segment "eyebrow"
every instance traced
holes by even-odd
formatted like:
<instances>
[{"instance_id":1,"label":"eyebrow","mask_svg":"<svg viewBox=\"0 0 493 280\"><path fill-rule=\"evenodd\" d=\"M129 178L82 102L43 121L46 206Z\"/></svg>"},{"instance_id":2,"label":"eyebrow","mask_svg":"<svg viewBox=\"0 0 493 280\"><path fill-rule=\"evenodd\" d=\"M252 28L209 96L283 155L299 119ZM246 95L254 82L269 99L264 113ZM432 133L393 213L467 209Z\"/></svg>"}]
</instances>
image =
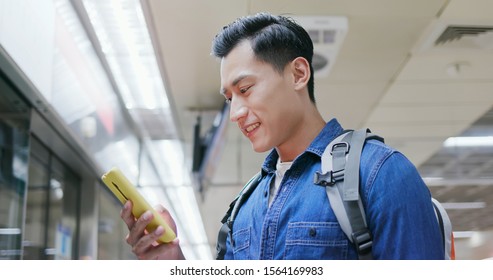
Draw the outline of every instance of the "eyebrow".
<instances>
[{"instance_id":1,"label":"eyebrow","mask_svg":"<svg viewBox=\"0 0 493 280\"><path fill-rule=\"evenodd\" d=\"M236 79L235 78L231 84L233 87L237 85L239 82L248 77L252 75L246 74L244 74L239 76ZM227 91L226 89L222 87L220 90L220 94L224 96L225 94L226 96Z\"/></svg>"}]
</instances>

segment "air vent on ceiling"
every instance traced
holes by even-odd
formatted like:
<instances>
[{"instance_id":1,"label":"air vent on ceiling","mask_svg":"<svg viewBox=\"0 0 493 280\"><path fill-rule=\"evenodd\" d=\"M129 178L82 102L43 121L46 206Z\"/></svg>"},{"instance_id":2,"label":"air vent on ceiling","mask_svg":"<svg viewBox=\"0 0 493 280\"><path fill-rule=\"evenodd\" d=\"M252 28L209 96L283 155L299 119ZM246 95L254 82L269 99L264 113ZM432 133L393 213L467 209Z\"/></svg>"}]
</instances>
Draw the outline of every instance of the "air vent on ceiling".
<instances>
[{"instance_id":1,"label":"air vent on ceiling","mask_svg":"<svg viewBox=\"0 0 493 280\"><path fill-rule=\"evenodd\" d=\"M348 30L348 21L346 17L338 16L293 16L293 19L307 30L314 44L314 54L312 63L315 73L314 77L327 77L336 60L337 55Z\"/></svg>"},{"instance_id":2,"label":"air vent on ceiling","mask_svg":"<svg viewBox=\"0 0 493 280\"><path fill-rule=\"evenodd\" d=\"M433 50L443 51L446 50L460 50L483 51L488 51L493 50L493 25L476 24L472 22L465 23L449 22L438 20L433 22L425 31L413 51L413 53L418 53Z\"/></svg>"},{"instance_id":3,"label":"air vent on ceiling","mask_svg":"<svg viewBox=\"0 0 493 280\"><path fill-rule=\"evenodd\" d=\"M484 33L493 31L493 26L460 26L452 25L447 27L443 32L438 38L435 42L435 45L439 45L459 40L466 37L472 38L473 37L478 37ZM487 35L489 34L484 34Z\"/></svg>"}]
</instances>

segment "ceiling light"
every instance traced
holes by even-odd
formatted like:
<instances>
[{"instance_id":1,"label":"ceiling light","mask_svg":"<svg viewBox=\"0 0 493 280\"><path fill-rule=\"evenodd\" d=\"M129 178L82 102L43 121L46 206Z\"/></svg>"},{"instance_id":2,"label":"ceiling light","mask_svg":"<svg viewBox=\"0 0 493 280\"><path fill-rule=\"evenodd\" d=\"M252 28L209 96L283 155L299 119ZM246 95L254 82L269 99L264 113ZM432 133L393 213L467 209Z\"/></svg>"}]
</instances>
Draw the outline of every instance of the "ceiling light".
<instances>
[{"instance_id":1,"label":"ceiling light","mask_svg":"<svg viewBox=\"0 0 493 280\"><path fill-rule=\"evenodd\" d=\"M451 210L451 209L455 210L464 209L481 209L486 207L486 203L484 202L443 202L442 205L446 210Z\"/></svg>"},{"instance_id":2,"label":"ceiling light","mask_svg":"<svg viewBox=\"0 0 493 280\"><path fill-rule=\"evenodd\" d=\"M432 187L455 186L492 186L492 179L487 177L465 178L450 178L444 179L446 178L432 177L423 177L424 181L428 187Z\"/></svg>"},{"instance_id":3,"label":"ceiling light","mask_svg":"<svg viewBox=\"0 0 493 280\"><path fill-rule=\"evenodd\" d=\"M152 43L139 0L118 0L106 1L84 0L83 3L95 32L101 45L102 50L107 60L125 103L128 109L136 108L155 109L170 108L160 72Z\"/></svg>"},{"instance_id":4,"label":"ceiling light","mask_svg":"<svg viewBox=\"0 0 493 280\"><path fill-rule=\"evenodd\" d=\"M471 238L474 234L476 232L472 231L455 231L453 232L454 238L454 239L463 238Z\"/></svg>"},{"instance_id":5,"label":"ceiling light","mask_svg":"<svg viewBox=\"0 0 493 280\"><path fill-rule=\"evenodd\" d=\"M470 147L489 146L493 146L493 136L483 136L481 137L451 137L447 139L444 143L445 148L446 147Z\"/></svg>"}]
</instances>

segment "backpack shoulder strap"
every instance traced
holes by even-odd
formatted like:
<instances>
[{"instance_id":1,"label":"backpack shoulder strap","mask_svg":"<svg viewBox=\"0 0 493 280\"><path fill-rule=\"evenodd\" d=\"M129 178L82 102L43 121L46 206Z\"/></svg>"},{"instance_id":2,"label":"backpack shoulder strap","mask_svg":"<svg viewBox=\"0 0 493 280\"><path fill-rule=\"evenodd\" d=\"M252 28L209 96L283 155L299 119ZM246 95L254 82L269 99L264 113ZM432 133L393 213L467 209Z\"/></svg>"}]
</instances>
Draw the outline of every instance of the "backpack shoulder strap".
<instances>
[{"instance_id":1,"label":"backpack shoulder strap","mask_svg":"<svg viewBox=\"0 0 493 280\"><path fill-rule=\"evenodd\" d=\"M448 215L445 209L441 203L434 198L432 198L433 205L437 219L441 231L443 243L445 254L445 259L455 259L455 253L454 238L452 228L452 224Z\"/></svg>"},{"instance_id":2,"label":"backpack shoulder strap","mask_svg":"<svg viewBox=\"0 0 493 280\"><path fill-rule=\"evenodd\" d=\"M326 148L322 156L321 163L321 172L315 172L314 183L326 187L326 192L332 208L341 227L347 236L349 240L355 244L360 259L371 259L372 238L367 226L364 208L359 193L359 171L360 157L365 141L369 139L377 139L383 142L383 138L373 134L367 128L354 131L347 131L334 139Z\"/></svg>"},{"instance_id":3,"label":"backpack shoulder strap","mask_svg":"<svg viewBox=\"0 0 493 280\"><path fill-rule=\"evenodd\" d=\"M228 235L230 235L233 224L237 214L241 206L248 198L257 186L260 181L262 177L262 172L260 171L252 177L245 185L234 200L230 204L229 208L225 215L221 220L222 224L221 228L219 232L216 247L216 260L223 260L226 252L226 242Z\"/></svg>"}]
</instances>

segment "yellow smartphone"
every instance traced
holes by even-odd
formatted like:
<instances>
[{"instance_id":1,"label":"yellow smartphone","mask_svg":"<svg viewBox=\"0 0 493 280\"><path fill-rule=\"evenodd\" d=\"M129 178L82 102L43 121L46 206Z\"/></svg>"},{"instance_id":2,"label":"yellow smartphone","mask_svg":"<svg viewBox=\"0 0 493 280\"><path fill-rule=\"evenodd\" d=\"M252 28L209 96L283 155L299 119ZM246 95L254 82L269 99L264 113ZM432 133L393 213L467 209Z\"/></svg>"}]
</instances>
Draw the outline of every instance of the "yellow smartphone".
<instances>
[{"instance_id":1,"label":"yellow smartphone","mask_svg":"<svg viewBox=\"0 0 493 280\"><path fill-rule=\"evenodd\" d=\"M173 241L176 237L175 233L156 210L152 207L149 204L139 192L135 186L126 178L119 168L114 167L101 176L102 180L105 184L120 201L123 205L127 200L131 200L133 205L132 212L136 218L140 217L145 211L150 210L153 214L153 220L147 225L146 229L148 232L152 232L160 225L164 228L165 232L158 240L159 242L166 243Z\"/></svg>"}]
</instances>

